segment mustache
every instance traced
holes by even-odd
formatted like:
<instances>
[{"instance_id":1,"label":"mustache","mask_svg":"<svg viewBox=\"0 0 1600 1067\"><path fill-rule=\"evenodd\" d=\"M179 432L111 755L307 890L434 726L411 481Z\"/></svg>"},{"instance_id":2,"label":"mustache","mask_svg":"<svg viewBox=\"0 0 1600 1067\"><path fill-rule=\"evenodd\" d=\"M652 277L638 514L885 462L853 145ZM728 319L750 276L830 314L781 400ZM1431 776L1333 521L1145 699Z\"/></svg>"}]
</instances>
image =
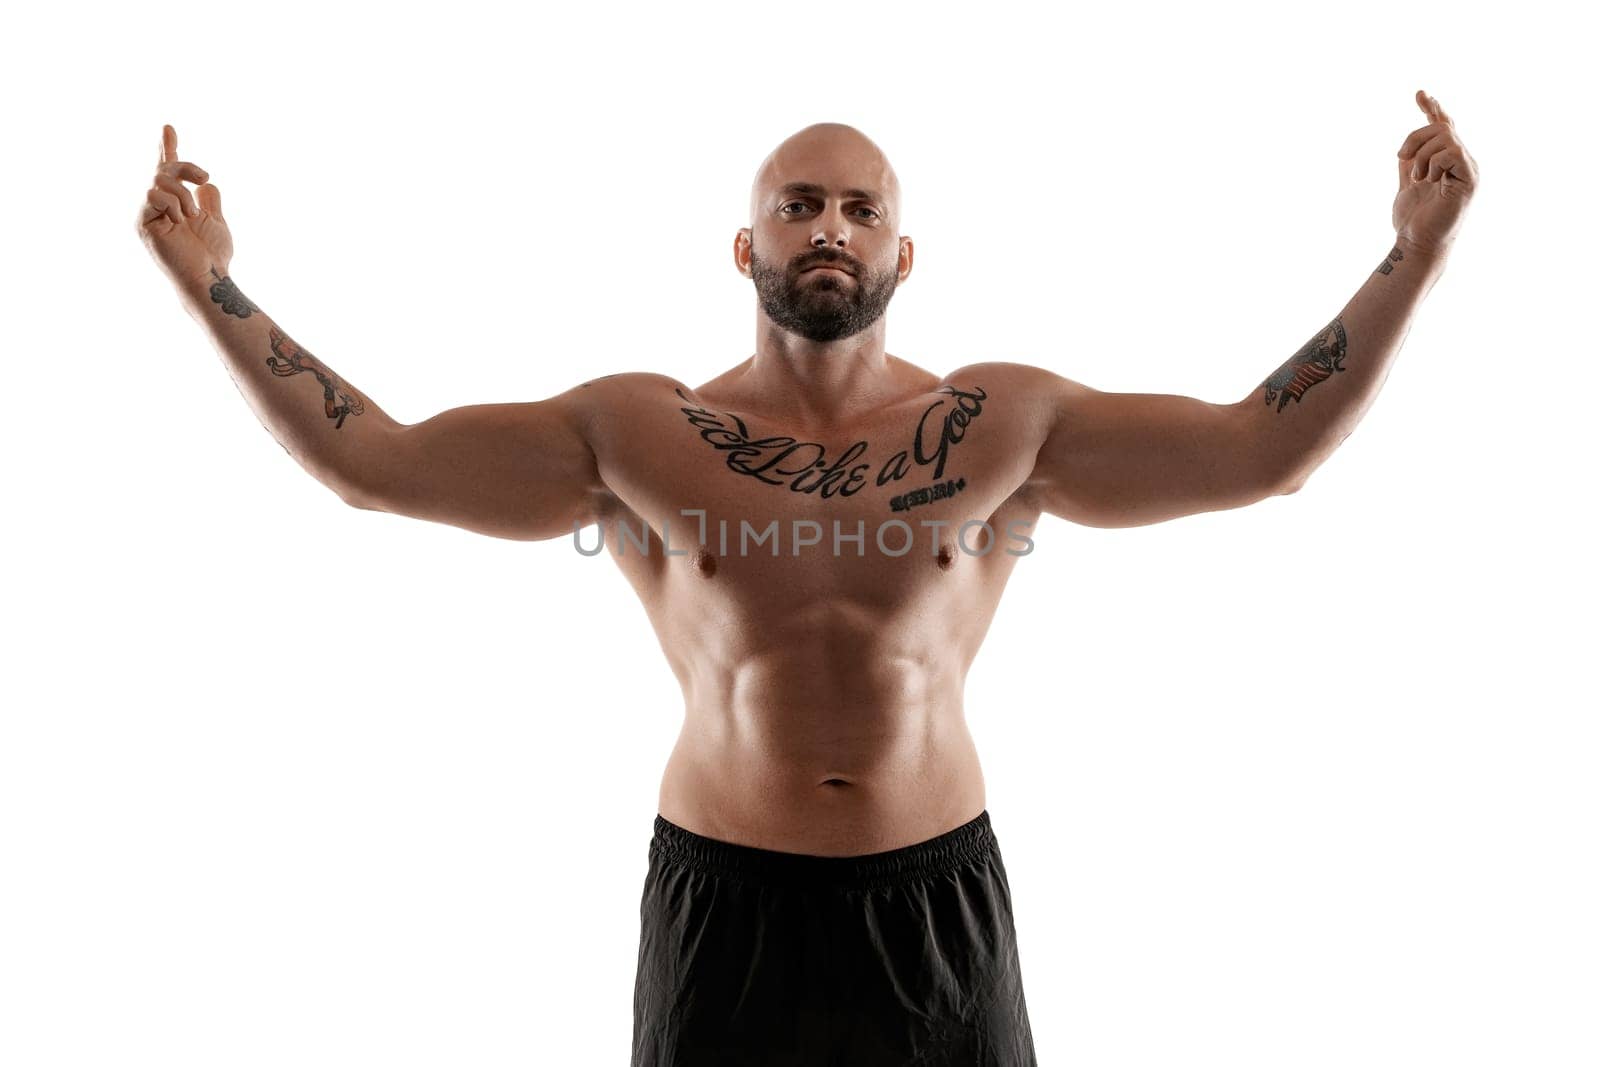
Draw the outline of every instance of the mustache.
<instances>
[{"instance_id":1,"label":"mustache","mask_svg":"<svg viewBox=\"0 0 1600 1067\"><path fill-rule=\"evenodd\" d=\"M811 257L797 264L796 269L797 274L815 267L830 267L844 271L854 276L859 276L860 268L853 260L842 256Z\"/></svg>"}]
</instances>

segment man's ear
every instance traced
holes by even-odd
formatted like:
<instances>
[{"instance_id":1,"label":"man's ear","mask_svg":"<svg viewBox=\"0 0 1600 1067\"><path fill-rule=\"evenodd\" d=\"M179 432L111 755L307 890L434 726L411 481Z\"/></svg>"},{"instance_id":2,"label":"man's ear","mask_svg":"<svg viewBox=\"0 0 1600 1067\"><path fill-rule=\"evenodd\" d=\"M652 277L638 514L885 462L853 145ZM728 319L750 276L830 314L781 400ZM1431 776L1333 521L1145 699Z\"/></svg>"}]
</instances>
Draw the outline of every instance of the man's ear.
<instances>
[{"instance_id":1,"label":"man's ear","mask_svg":"<svg viewBox=\"0 0 1600 1067\"><path fill-rule=\"evenodd\" d=\"M914 242L909 236L901 236L900 241L899 257L897 266L899 275L897 284L903 283L908 280L912 270L914 259Z\"/></svg>"},{"instance_id":2,"label":"man's ear","mask_svg":"<svg viewBox=\"0 0 1600 1067\"><path fill-rule=\"evenodd\" d=\"M748 228L741 228L736 232L733 251L736 269L744 276L751 277L750 252L752 245L752 231Z\"/></svg>"}]
</instances>

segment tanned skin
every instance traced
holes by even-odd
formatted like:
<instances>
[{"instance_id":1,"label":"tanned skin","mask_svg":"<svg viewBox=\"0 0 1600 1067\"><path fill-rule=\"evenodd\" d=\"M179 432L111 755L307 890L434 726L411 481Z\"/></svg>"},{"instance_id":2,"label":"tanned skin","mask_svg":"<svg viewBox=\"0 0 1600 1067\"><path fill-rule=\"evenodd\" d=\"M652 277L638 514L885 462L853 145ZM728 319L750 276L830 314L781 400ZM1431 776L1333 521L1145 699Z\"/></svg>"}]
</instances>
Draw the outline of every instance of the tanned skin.
<instances>
[{"instance_id":1,"label":"tanned skin","mask_svg":"<svg viewBox=\"0 0 1600 1067\"><path fill-rule=\"evenodd\" d=\"M734 235L733 264L757 289L755 354L697 387L660 373L608 374L541 401L456 407L414 424L400 424L274 322L229 276L232 244L217 188L202 168L180 160L170 125L137 228L261 421L299 464L350 504L519 540L559 539L598 522L608 553L636 590L682 687L686 715L660 785L659 813L695 833L743 845L825 856L859 855L917 843L959 826L985 809L984 777L963 715L963 684L1012 570L1042 513L1097 527L1141 526L1296 492L1357 425L1380 389L1422 300L1440 274L1478 181L1477 167L1438 102L1419 91L1415 101L1429 120L1400 146L1393 245L1338 314L1237 403L1216 404L1178 395L1100 392L1041 368L1006 362L975 363L942 375L885 352L885 305L913 271L914 242L899 232L900 184L882 151L853 127L820 123L790 137L763 162L752 189L751 224ZM816 524L803 548L794 520Z\"/></svg>"}]
</instances>

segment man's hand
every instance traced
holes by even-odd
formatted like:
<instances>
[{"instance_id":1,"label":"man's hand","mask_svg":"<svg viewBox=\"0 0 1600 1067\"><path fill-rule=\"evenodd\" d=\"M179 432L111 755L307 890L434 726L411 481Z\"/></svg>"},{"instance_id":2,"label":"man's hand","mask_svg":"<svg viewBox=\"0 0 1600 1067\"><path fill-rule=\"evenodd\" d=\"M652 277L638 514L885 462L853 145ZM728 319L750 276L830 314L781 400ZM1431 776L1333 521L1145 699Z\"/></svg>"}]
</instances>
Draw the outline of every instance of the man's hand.
<instances>
[{"instance_id":1,"label":"man's hand","mask_svg":"<svg viewBox=\"0 0 1600 1067\"><path fill-rule=\"evenodd\" d=\"M1398 239L1428 253L1447 253L1478 184L1478 166L1461 142L1452 121L1435 99L1418 89L1416 102L1431 122L1409 134L1399 150L1399 189L1393 205L1393 221Z\"/></svg>"},{"instance_id":2,"label":"man's hand","mask_svg":"<svg viewBox=\"0 0 1600 1067\"><path fill-rule=\"evenodd\" d=\"M228 273L233 248L231 236L221 211L219 188L208 183L209 174L195 164L177 159L177 139L173 126L163 126L163 141L155 175L140 211L138 230L147 249L177 286L203 280L215 281ZM197 183L198 204L184 182Z\"/></svg>"}]
</instances>

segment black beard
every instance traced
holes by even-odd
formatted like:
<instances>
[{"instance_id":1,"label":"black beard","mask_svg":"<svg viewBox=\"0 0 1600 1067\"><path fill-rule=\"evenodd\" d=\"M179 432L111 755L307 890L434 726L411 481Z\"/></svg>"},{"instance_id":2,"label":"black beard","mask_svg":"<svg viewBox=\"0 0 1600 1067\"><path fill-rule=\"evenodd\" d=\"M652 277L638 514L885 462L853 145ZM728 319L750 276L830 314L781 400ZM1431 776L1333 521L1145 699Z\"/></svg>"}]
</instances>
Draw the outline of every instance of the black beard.
<instances>
[{"instance_id":1,"label":"black beard","mask_svg":"<svg viewBox=\"0 0 1600 1067\"><path fill-rule=\"evenodd\" d=\"M813 342L829 342L854 335L868 328L884 314L898 284L897 269L892 269L875 274L865 267L849 282L829 274L807 279L765 262L751 250L751 268L759 302L767 317L781 327ZM814 266L818 261L807 255L805 262Z\"/></svg>"}]
</instances>

